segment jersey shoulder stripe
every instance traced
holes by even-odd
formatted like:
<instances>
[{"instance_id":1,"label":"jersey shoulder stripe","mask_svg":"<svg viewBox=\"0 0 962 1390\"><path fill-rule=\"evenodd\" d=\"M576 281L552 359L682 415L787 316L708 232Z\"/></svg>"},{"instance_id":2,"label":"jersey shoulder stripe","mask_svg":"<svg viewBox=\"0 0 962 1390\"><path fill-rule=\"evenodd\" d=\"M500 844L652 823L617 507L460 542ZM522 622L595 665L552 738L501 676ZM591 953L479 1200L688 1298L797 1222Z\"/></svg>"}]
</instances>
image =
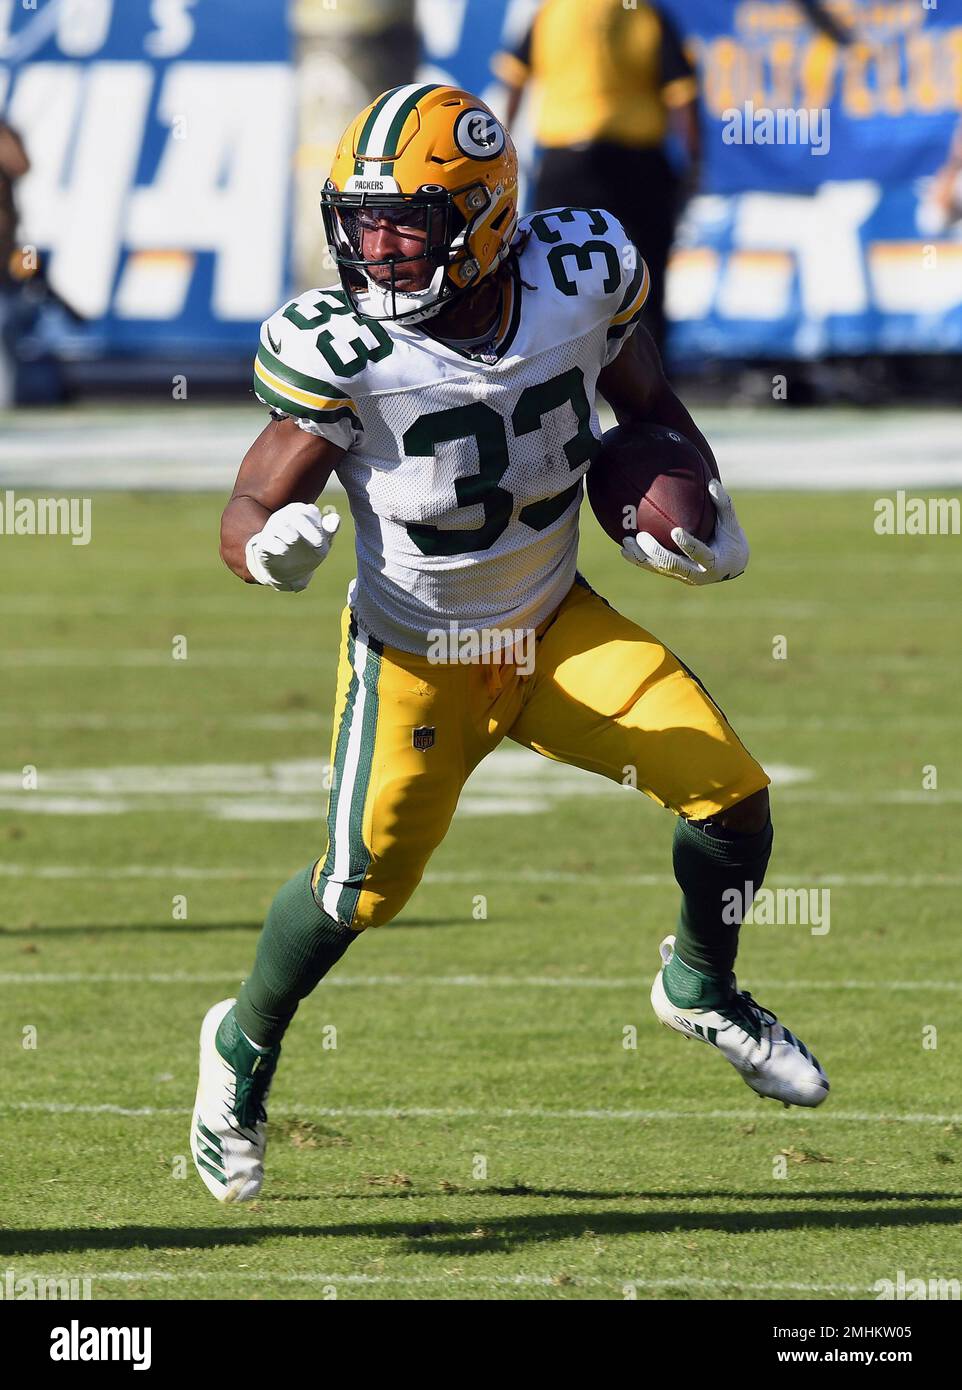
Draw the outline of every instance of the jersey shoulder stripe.
<instances>
[{"instance_id":1,"label":"jersey shoulder stripe","mask_svg":"<svg viewBox=\"0 0 962 1390\"><path fill-rule=\"evenodd\" d=\"M613 318L613 322L622 321L633 313L647 297L649 289L649 274L647 266L643 259L638 255L636 269L627 284L616 313Z\"/></svg>"},{"instance_id":2,"label":"jersey shoulder stripe","mask_svg":"<svg viewBox=\"0 0 962 1390\"><path fill-rule=\"evenodd\" d=\"M650 276L646 264L619 219L603 208L556 208L533 215L526 223L538 248L546 276L560 293L559 301L571 306L563 311L567 319L573 314L601 336L603 365L610 365L640 322L650 290Z\"/></svg>"},{"instance_id":3,"label":"jersey shoulder stripe","mask_svg":"<svg viewBox=\"0 0 962 1390\"><path fill-rule=\"evenodd\" d=\"M618 310L612 319L607 335L609 341L622 337L637 324L642 314L650 289L650 276L646 263L639 257L638 267L625 293Z\"/></svg>"},{"instance_id":4,"label":"jersey shoulder stripe","mask_svg":"<svg viewBox=\"0 0 962 1390\"><path fill-rule=\"evenodd\" d=\"M294 369L273 354L261 343L254 361L254 391L264 403L287 414L321 423L348 419L357 429L361 428L355 401L343 391L331 384Z\"/></svg>"},{"instance_id":5,"label":"jersey shoulder stripe","mask_svg":"<svg viewBox=\"0 0 962 1390\"><path fill-rule=\"evenodd\" d=\"M529 260L539 284L547 285L559 293L555 309L569 325L576 322L604 333L606 363L611 362L639 322L650 291L650 278L647 266L619 219L603 208L561 207L540 211L523 220L520 228L530 235L523 254Z\"/></svg>"},{"instance_id":6,"label":"jersey shoulder stripe","mask_svg":"<svg viewBox=\"0 0 962 1390\"><path fill-rule=\"evenodd\" d=\"M364 436L363 399L371 392L371 369L393 353L394 341L383 325L356 314L343 291L330 286L309 290L285 303L261 325L259 346L253 366L253 388L258 399L275 413L296 419L307 432L325 436L342 449L354 448Z\"/></svg>"}]
</instances>

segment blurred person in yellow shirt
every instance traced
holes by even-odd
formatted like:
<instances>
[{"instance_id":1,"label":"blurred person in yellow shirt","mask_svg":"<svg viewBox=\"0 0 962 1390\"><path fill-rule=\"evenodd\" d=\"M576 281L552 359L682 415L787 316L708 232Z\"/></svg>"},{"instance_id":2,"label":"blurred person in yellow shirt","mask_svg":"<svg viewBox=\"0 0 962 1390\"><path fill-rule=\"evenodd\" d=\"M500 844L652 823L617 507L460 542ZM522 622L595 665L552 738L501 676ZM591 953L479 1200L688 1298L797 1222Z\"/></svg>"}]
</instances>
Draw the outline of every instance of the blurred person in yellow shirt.
<instances>
[{"instance_id":1,"label":"blurred person in yellow shirt","mask_svg":"<svg viewBox=\"0 0 962 1390\"><path fill-rule=\"evenodd\" d=\"M507 124L514 122L526 84L533 84L533 133L542 152L531 203L540 209L563 205L592 206L608 209L620 219L651 270L651 291L646 309L646 325L661 348L664 337L664 278L681 199L682 180L662 148L670 129L682 139L693 177L697 171L699 144L696 77L673 24L656 6L643 3L629 6L621 0L544 0L516 47L496 53L491 68L508 89Z\"/></svg>"}]
</instances>

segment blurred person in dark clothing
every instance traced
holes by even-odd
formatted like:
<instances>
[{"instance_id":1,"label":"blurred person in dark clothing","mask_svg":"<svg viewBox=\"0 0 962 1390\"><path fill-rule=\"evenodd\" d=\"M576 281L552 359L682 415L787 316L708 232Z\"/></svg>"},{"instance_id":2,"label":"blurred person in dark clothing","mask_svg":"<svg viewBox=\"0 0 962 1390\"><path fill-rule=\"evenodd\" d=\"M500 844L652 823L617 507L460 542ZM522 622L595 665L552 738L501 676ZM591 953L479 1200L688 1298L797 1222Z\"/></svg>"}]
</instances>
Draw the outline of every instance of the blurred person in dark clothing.
<instances>
[{"instance_id":1,"label":"blurred person in dark clothing","mask_svg":"<svg viewBox=\"0 0 962 1390\"><path fill-rule=\"evenodd\" d=\"M17 372L14 345L18 332L16 305L18 282L14 273L17 242L17 215L13 184L29 170L29 162L22 142L16 130L0 119L0 409L9 407L15 401Z\"/></svg>"},{"instance_id":2,"label":"blurred person in dark clothing","mask_svg":"<svg viewBox=\"0 0 962 1390\"><path fill-rule=\"evenodd\" d=\"M929 183L926 194L917 211L917 223L924 236L939 236L948 233L962 218L962 120L955 129L945 161Z\"/></svg>"},{"instance_id":3,"label":"blurred person in dark clothing","mask_svg":"<svg viewBox=\"0 0 962 1390\"><path fill-rule=\"evenodd\" d=\"M30 165L21 138L12 127L0 120L0 284L9 284L11 277L11 263L17 243L17 215L14 194L14 182L28 172Z\"/></svg>"},{"instance_id":4,"label":"blurred person in dark clothing","mask_svg":"<svg viewBox=\"0 0 962 1390\"><path fill-rule=\"evenodd\" d=\"M620 219L650 268L652 288L646 308L646 325L661 349L665 334L664 299L665 270L682 201L682 181L663 149L669 129L680 137L689 161L689 180L696 178L699 153L696 77L673 24L656 6L643 3L627 8L621 0L545 0L514 50L497 53L491 67L508 89L507 123L514 121L526 83L534 86L534 137L543 150L533 196L534 207L591 206L607 208Z\"/></svg>"},{"instance_id":5,"label":"blurred person in dark clothing","mask_svg":"<svg viewBox=\"0 0 962 1390\"><path fill-rule=\"evenodd\" d=\"M20 135L0 118L0 409L22 404L49 403L67 398L67 386L59 351L65 336L84 321L48 282L46 258L35 246L23 246L20 242L14 184L30 171L30 162Z\"/></svg>"}]
</instances>

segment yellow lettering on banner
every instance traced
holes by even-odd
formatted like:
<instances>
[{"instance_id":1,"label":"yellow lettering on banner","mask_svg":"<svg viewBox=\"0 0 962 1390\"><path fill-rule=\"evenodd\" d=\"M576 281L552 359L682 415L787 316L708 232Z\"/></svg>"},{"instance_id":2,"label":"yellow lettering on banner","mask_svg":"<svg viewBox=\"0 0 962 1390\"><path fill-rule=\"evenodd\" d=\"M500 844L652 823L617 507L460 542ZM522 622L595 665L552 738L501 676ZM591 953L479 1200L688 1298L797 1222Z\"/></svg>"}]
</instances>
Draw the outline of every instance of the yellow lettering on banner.
<instances>
[{"instance_id":1,"label":"yellow lettering on banner","mask_svg":"<svg viewBox=\"0 0 962 1390\"><path fill-rule=\"evenodd\" d=\"M748 31L781 32L787 30L798 30L807 23L806 18L797 5L786 3L775 4L768 0L762 0L762 3L748 3L737 5L735 13L735 27L740 30Z\"/></svg>"},{"instance_id":2,"label":"yellow lettering on banner","mask_svg":"<svg viewBox=\"0 0 962 1390\"><path fill-rule=\"evenodd\" d=\"M706 109L716 117L751 100L757 109L819 110L839 101L846 116L858 119L962 109L962 26L925 30L914 4L879 4L875 6L835 5L832 12L866 36L843 48L826 35L800 29L792 6L746 4L738 7L736 23L742 37L720 35L708 40L692 38L691 45L701 78Z\"/></svg>"},{"instance_id":3,"label":"yellow lettering on banner","mask_svg":"<svg viewBox=\"0 0 962 1390\"><path fill-rule=\"evenodd\" d=\"M753 46L742 50L741 56L745 67L745 76L741 90L747 90L756 109L769 105L766 96L765 67L765 55L763 49Z\"/></svg>"},{"instance_id":4,"label":"yellow lettering on banner","mask_svg":"<svg viewBox=\"0 0 962 1390\"><path fill-rule=\"evenodd\" d=\"M962 109L962 27L954 27L946 32L943 42L943 48L948 66L948 104L954 109Z\"/></svg>"},{"instance_id":5,"label":"yellow lettering on banner","mask_svg":"<svg viewBox=\"0 0 962 1390\"><path fill-rule=\"evenodd\" d=\"M855 117L865 117L872 115L872 98L865 81L867 66L873 52L866 43L855 43L846 50L844 55L843 102L847 113Z\"/></svg>"},{"instance_id":6,"label":"yellow lettering on banner","mask_svg":"<svg viewBox=\"0 0 962 1390\"><path fill-rule=\"evenodd\" d=\"M921 112L931 112L940 108L938 86L935 75L934 48L931 37L925 34L911 36L907 44L910 98L910 105L913 110Z\"/></svg>"},{"instance_id":7,"label":"yellow lettering on banner","mask_svg":"<svg viewBox=\"0 0 962 1390\"><path fill-rule=\"evenodd\" d=\"M790 108L795 106L795 76L797 47L793 39L785 38L777 38L770 44L769 59L771 74L771 95L766 104L776 108Z\"/></svg>"},{"instance_id":8,"label":"yellow lettering on banner","mask_svg":"<svg viewBox=\"0 0 962 1390\"><path fill-rule=\"evenodd\" d=\"M821 108L830 105L835 85L839 51L837 45L827 36L819 35L804 49L801 67L802 93L798 106L809 110Z\"/></svg>"},{"instance_id":9,"label":"yellow lettering on banner","mask_svg":"<svg viewBox=\"0 0 962 1390\"><path fill-rule=\"evenodd\" d=\"M907 30L921 28L925 23L925 15L922 8L918 5L917 0L905 0L900 10L899 27Z\"/></svg>"},{"instance_id":10,"label":"yellow lettering on banner","mask_svg":"<svg viewBox=\"0 0 962 1390\"><path fill-rule=\"evenodd\" d=\"M904 114L906 106L906 96L901 84L900 59L899 47L894 44L884 44L876 54L879 92L882 110L886 115L897 116Z\"/></svg>"},{"instance_id":11,"label":"yellow lettering on banner","mask_svg":"<svg viewBox=\"0 0 962 1390\"><path fill-rule=\"evenodd\" d=\"M740 48L732 39L725 37L716 40L708 46L707 59L703 70L706 82L706 101L709 109L717 114L742 102L744 97L736 90L733 74Z\"/></svg>"}]
</instances>

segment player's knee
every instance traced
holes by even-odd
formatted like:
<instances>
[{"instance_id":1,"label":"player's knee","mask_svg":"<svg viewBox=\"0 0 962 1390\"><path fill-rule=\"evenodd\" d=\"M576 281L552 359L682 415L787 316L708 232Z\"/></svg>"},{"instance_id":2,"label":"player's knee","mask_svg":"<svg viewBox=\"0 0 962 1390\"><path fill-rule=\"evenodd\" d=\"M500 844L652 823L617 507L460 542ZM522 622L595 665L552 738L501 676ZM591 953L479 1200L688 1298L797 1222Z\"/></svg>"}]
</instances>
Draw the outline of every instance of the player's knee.
<instances>
[{"instance_id":1,"label":"player's knee","mask_svg":"<svg viewBox=\"0 0 962 1390\"><path fill-rule=\"evenodd\" d=\"M768 788L763 787L712 817L712 823L727 831L739 834L756 834L764 829L770 818L770 806Z\"/></svg>"},{"instance_id":2,"label":"player's knee","mask_svg":"<svg viewBox=\"0 0 962 1390\"><path fill-rule=\"evenodd\" d=\"M358 932L388 924L396 915L398 910L384 900L376 901L366 901L362 893L351 923L352 928Z\"/></svg>"},{"instance_id":3,"label":"player's knee","mask_svg":"<svg viewBox=\"0 0 962 1390\"><path fill-rule=\"evenodd\" d=\"M387 925L395 919L403 909L415 890L419 880L398 882L387 887L375 889L366 887L361 891L351 925L354 930L359 932L367 929Z\"/></svg>"}]
</instances>

